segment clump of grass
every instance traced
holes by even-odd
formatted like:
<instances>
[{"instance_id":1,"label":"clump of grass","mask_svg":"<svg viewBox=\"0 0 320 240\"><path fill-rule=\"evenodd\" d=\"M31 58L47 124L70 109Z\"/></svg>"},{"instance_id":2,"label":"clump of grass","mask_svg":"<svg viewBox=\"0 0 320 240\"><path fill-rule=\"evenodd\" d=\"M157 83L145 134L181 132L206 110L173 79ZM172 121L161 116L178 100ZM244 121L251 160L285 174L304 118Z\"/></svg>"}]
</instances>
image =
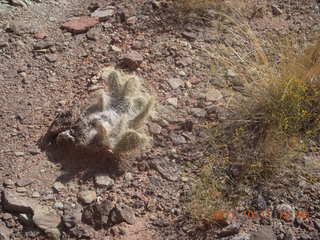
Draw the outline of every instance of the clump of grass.
<instances>
[{"instance_id":1,"label":"clump of grass","mask_svg":"<svg viewBox=\"0 0 320 240\"><path fill-rule=\"evenodd\" d=\"M288 155L296 153L300 150L305 150L308 145L319 136L320 123L320 42L300 53L289 44L281 56L280 62L276 68L267 62L264 67L270 69L264 72L263 77L251 83L246 86L246 96L232 106L232 113L229 119L217 128L211 129L211 133L213 137L213 147L223 146L221 153L229 156L232 162L241 164L241 174L244 179L256 179L262 177L273 176L274 170L280 168L286 164L290 159Z\"/></svg>"},{"instance_id":2,"label":"clump of grass","mask_svg":"<svg viewBox=\"0 0 320 240\"><path fill-rule=\"evenodd\" d=\"M192 191L192 197L188 207L190 211L192 217L197 221L202 221L213 222L213 212L220 210L226 210L226 204L223 200L223 194L224 190L220 188L223 186L222 181L224 181L223 177L216 176L212 176L214 165L212 161L211 163L204 166L201 170L199 174L197 182L194 185Z\"/></svg>"}]
</instances>

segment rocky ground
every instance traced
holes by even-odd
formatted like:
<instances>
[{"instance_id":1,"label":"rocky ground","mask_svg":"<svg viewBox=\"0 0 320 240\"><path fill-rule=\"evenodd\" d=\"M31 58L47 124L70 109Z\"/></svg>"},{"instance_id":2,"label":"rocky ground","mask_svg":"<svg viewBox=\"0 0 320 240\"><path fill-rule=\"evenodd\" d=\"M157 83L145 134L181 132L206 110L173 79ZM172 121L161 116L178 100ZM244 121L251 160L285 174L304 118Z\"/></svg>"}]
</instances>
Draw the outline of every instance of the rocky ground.
<instances>
[{"instance_id":1,"label":"rocky ground","mask_svg":"<svg viewBox=\"0 0 320 240\"><path fill-rule=\"evenodd\" d=\"M184 203L189 197L194 174L205 159L208 151L205 141L207 136L201 131L202 123L223 120L223 110L231 91L241 91L241 83L234 81L235 73L212 75L210 69L212 58L206 51L221 44L238 46L237 40L224 29L218 28L218 19L213 13L203 18L195 15L179 20L167 1L139 0L134 1L56 0L41 1L1 0L0 5L0 119L1 134L0 143L0 173L2 197L1 201L0 230L0 239L141 239L287 239L320 239L319 182L310 183L300 178L290 181L283 179L276 184L260 186L247 192L251 200L233 210L237 215L228 226L204 225L194 223L185 211ZM98 76L100 69L110 65L134 73L144 79L144 86L157 100L156 112L148 123L149 132L153 137L152 147L146 152L128 157L130 164L123 175L114 174L107 161L89 164L73 161L72 164L52 158L40 150L39 142L58 113L69 108L85 104L90 93L104 84ZM274 1L263 8L256 2L247 14L252 27L258 36L265 36L268 31L278 32L283 35L297 33L302 39L320 30L319 20L319 6L317 1ZM318 161L317 155L305 157L305 162ZM258 210L271 211L266 217L257 216ZM254 218L247 215L246 209L254 209Z\"/></svg>"}]
</instances>

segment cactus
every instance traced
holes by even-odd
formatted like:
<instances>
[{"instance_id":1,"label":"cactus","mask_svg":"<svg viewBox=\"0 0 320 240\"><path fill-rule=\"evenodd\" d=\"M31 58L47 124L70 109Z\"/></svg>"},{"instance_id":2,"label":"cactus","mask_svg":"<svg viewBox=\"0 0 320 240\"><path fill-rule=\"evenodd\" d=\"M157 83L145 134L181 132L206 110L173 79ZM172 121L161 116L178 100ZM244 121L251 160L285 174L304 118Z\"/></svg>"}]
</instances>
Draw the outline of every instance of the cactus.
<instances>
[{"instance_id":1,"label":"cactus","mask_svg":"<svg viewBox=\"0 0 320 240\"><path fill-rule=\"evenodd\" d=\"M95 101L90 104L81 114L79 119L76 125L58 135L57 139L64 139L69 136L72 137L72 142L85 147L100 149L106 149L116 154L132 151L141 147L148 142L149 137L143 133L139 132L140 128L149 115L154 105L154 99L141 91L140 79L135 76L125 74L110 67L102 70L102 77L106 80L108 91L100 90L95 93Z\"/></svg>"}]
</instances>

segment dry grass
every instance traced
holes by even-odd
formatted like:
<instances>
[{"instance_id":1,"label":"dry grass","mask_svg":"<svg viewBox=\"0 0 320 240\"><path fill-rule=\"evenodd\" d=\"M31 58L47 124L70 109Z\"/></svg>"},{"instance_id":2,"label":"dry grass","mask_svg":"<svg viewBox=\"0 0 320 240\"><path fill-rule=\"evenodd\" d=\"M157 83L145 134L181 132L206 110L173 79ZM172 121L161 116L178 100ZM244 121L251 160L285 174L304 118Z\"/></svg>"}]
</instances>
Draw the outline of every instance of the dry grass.
<instances>
[{"instance_id":1,"label":"dry grass","mask_svg":"<svg viewBox=\"0 0 320 240\"><path fill-rule=\"evenodd\" d=\"M183 13L184 14L193 12L198 13L202 13L213 7L221 6L224 2L224 0L173 0L172 3L173 7L179 12Z\"/></svg>"},{"instance_id":2,"label":"dry grass","mask_svg":"<svg viewBox=\"0 0 320 240\"><path fill-rule=\"evenodd\" d=\"M215 155L203 169L193 190L192 200L190 204L192 215L197 219L212 220L210 213L217 209L225 209L232 204L231 199L230 185L237 186L242 185L253 186L266 180L274 179L281 170L296 171L297 167L294 162L297 156L311 150L319 151L318 143L320 127L320 41L314 44L304 48L297 46L295 36L283 38L271 35L261 40L242 19L238 19L222 13L221 24L221 31L232 36L211 50L214 61L212 69L213 75L225 76L226 71L231 70L236 73L236 80L244 86L241 94L231 90L232 93L227 101L228 117L218 124L209 125L207 129L210 135L210 144ZM234 174L230 174L230 169L234 165L239 170ZM222 166L217 170L212 166ZM218 178L216 173L220 173Z\"/></svg>"}]
</instances>

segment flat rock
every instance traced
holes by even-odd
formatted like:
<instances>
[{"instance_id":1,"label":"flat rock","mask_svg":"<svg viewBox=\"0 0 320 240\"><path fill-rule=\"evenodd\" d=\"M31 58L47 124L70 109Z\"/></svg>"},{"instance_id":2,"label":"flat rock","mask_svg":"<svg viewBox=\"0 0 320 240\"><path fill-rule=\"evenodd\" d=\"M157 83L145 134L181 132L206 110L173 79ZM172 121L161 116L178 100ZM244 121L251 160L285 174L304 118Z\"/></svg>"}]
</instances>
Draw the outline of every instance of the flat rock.
<instances>
[{"instance_id":1,"label":"flat rock","mask_svg":"<svg viewBox=\"0 0 320 240\"><path fill-rule=\"evenodd\" d=\"M179 106L178 105L178 99L176 98L168 98L167 101L168 103L175 107Z\"/></svg>"},{"instance_id":2,"label":"flat rock","mask_svg":"<svg viewBox=\"0 0 320 240\"><path fill-rule=\"evenodd\" d=\"M175 164L171 162L167 159L155 159L152 163L151 165L154 169L158 171L163 178L169 181L170 181L174 182L178 180L180 176L179 170Z\"/></svg>"},{"instance_id":3,"label":"flat rock","mask_svg":"<svg viewBox=\"0 0 320 240\"><path fill-rule=\"evenodd\" d=\"M37 226L45 232L50 239L59 240L60 238L60 233L58 229L59 228L57 228L61 221L61 217L51 209L44 207L37 207L34 212L33 221L35 224Z\"/></svg>"},{"instance_id":4,"label":"flat rock","mask_svg":"<svg viewBox=\"0 0 320 240\"><path fill-rule=\"evenodd\" d=\"M116 11L114 7L108 7L106 8L100 8L96 9L92 14L91 12L91 17L97 18L101 21L105 21L107 20L114 15Z\"/></svg>"},{"instance_id":5,"label":"flat rock","mask_svg":"<svg viewBox=\"0 0 320 240\"><path fill-rule=\"evenodd\" d=\"M199 108L191 108L191 110L190 110L192 114L196 117L203 118L205 117L207 113L205 109Z\"/></svg>"},{"instance_id":6,"label":"flat rock","mask_svg":"<svg viewBox=\"0 0 320 240\"><path fill-rule=\"evenodd\" d=\"M167 80L168 83L172 89L176 89L180 87L184 86L184 81L180 80L182 79L176 78L172 78Z\"/></svg>"},{"instance_id":7,"label":"flat rock","mask_svg":"<svg viewBox=\"0 0 320 240\"><path fill-rule=\"evenodd\" d=\"M86 204L89 204L96 200L97 198L96 192L91 190L86 190L88 191L81 191L79 194L79 200Z\"/></svg>"},{"instance_id":8,"label":"flat rock","mask_svg":"<svg viewBox=\"0 0 320 240\"><path fill-rule=\"evenodd\" d=\"M141 64L143 61L143 56L137 52L136 51L132 51L126 54L122 57L122 64L126 67L127 67L132 70L134 70L138 68Z\"/></svg>"},{"instance_id":9,"label":"flat rock","mask_svg":"<svg viewBox=\"0 0 320 240\"><path fill-rule=\"evenodd\" d=\"M99 204L98 203L91 205L90 205L83 210L82 218L83 222L87 224L92 226L97 229L100 229L109 225L109 217L111 212L114 207L113 203L109 200L105 200Z\"/></svg>"},{"instance_id":10,"label":"flat rock","mask_svg":"<svg viewBox=\"0 0 320 240\"><path fill-rule=\"evenodd\" d=\"M35 203L35 202L30 199L21 196L17 193L9 190L4 190L3 193L3 199L4 209L10 212L27 213L33 213L34 208L36 204Z\"/></svg>"},{"instance_id":11,"label":"flat rock","mask_svg":"<svg viewBox=\"0 0 320 240\"><path fill-rule=\"evenodd\" d=\"M27 4L23 1L21 0L10 0L10 2L9 0L10 4L14 6L27 8Z\"/></svg>"},{"instance_id":12,"label":"flat rock","mask_svg":"<svg viewBox=\"0 0 320 240\"><path fill-rule=\"evenodd\" d=\"M76 34L83 33L87 32L89 29L93 27L99 23L99 21L98 19L94 17L90 17L82 16L83 17L74 18L62 24L61 28L64 29L66 29L68 31Z\"/></svg>"},{"instance_id":13,"label":"flat rock","mask_svg":"<svg viewBox=\"0 0 320 240\"><path fill-rule=\"evenodd\" d=\"M135 223L135 219L134 212L131 208L126 205L122 203L118 204L117 204L115 208L113 210L111 214L111 220L113 223L117 223L126 222L129 224L133 224Z\"/></svg>"},{"instance_id":14,"label":"flat rock","mask_svg":"<svg viewBox=\"0 0 320 240\"><path fill-rule=\"evenodd\" d=\"M60 192L64 190L65 189L65 185L60 182L55 182L53 185L53 189L58 192Z\"/></svg>"},{"instance_id":15,"label":"flat rock","mask_svg":"<svg viewBox=\"0 0 320 240\"><path fill-rule=\"evenodd\" d=\"M250 239L251 240L274 240L275 238L275 236L274 235L271 227L262 227L261 229L256 232L251 234Z\"/></svg>"},{"instance_id":16,"label":"flat rock","mask_svg":"<svg viewBox=\"0 0 320 240\"><path fill-rule=\"evenodd\" d=\"M218 90L213 88L209 90L205 95L206 100L211 102L215 102L221 100L223 97L222 93Z\"/></svg>"},{"instance_id":17,"label":"flat rock","mask_svg":"<svg viewBox=\"0 0 320 240\"><path fill-rule=\"evenodd\" d=\"M97 185L101 187L105 187L109 189L110 188L114 185L114 180L107 175L96 175L95 178L95 182Z\"/></svg>"},{"instance_id":18,"label":"flat rock","mask_svg":"<svg viewBox=\"0 0 320 240\"><path fill-rule=\"evenodd\" d=\"M17 181L16 184L18 187L24 187L32 184L33 182L33 180L29 179L21 179Z\"/></svg>"},{"instance_id":19,"label":"flat rock","mask_svg":"<svg viewBox=\"0 0 320 240\"><path fill-rule=\"evenodd\" d=\"M174 134L176 133L171 133L170 136L171 141L175 144L173 145L179 145L187 143L186 139L182 135Z\"/></svg>"}]
</instances>

